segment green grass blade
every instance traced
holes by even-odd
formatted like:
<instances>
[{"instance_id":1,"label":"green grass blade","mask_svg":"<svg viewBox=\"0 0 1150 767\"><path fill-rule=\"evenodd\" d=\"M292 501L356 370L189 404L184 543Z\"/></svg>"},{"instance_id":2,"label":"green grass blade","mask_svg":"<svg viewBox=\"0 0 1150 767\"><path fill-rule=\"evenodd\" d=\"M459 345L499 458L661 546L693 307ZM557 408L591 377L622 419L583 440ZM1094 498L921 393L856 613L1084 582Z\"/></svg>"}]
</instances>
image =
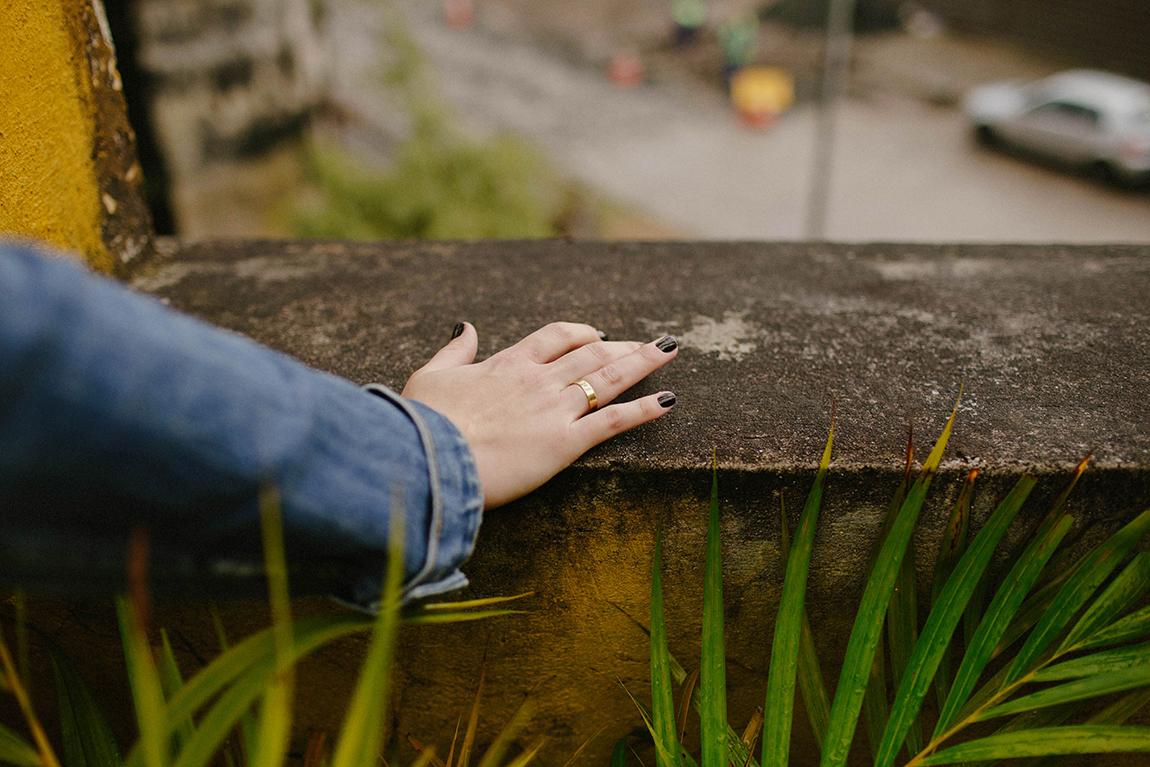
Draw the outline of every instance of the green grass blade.
<instances>
[{"instance_id":1,"label":"green grass blade","mask_svg":"<svg viewBox=\"0 0 1150 767\"><path fill-rule=\"evenodd\" d=\"M189 767L194 764L206 764L236 724L248 713L275 673L275 666L270 628L231 648L185 684L169 706L170 722L177 722L196 711L209 697L227 688L200 719L194 737L182 749L174 767ZM365 630L372 618L357 614L339 613L303 619L296 622L292 658L296 661L321 646L341 637ZM126 761L127 767L143 767L141 751L136 747Z\"/></svg>"},{"instance_id":2,"label":"green grass blade","mask_svg":"<svg viewBox=\"0 0 1150 767\"><path fill-rule=\"evenodd\" d=\"M610 767L626 767L626 757L630 735L623 736L617 740L612 752L610 763Z\"/></svg>"},{"instance_id":3,"label":"green grass blade","mask_svg":"<svg viewBox=\"0 0 1150 767\"><path fill-rule=\"evenodd\" d=\"M676 757L670 752L666 751L664 743L661 739L656 736L655 728L651 713L624 685L623 689L638 710L651 737L657 753L657 757L666 763L668 763Z\"/></svg>"},{"instance_id":4,"label":"green grass blade","mask_svg":"<svg viewBox=\"0 0 1150 767\"><path fill-rule=\"evenodd\" d=\"M400 498L394 498L392 504L387 570L379 608L367 656L362 667L352 700L344 720L342 731L330 767L374 767L378 759L377 755L382 736L382 727L387 698L388 685L399 623L398 619L403 575L403 505Z\"/></svg>"},{"instance_id":5,"label":"green grass blade","mask_svg":"<svg viewBox=\"0 0 1150 767\"><path fill-rule=\"evenodd\" d=\"M165 703L154 658L143 629L133 605L126 599L120 597L117 601L117 610L130 683L139 731L140 751L145 767L166 767L169 761L170 730L167 707Z\"/></svg>"},{"instance_id":6,"label":"green grass blade","mask_svg":"<svg viewBox=\"0 0 1150 767\"><path fill-rule=\"evenodd\" d=\"M162 692L168 702L177 694L183 683L182 677L172 650L167 632L161 628L161 645L158 666ZM175 738L175 744L178 751L194 734L194 723L189 716L182 721L174 723L176 727Z\"/></svg>"},{"instance_id":7,"label":"green grass blade","mask_svg":"<svg viewBox=\"0 0 1150 767\"><path fill-rule=\"evenodd\" d=\"M268 663L274 656L274 641L270 627L247 638L216 658L206 667L186 682L171 703L171 714L175 721L190 716L229 685L252 669ZM315 616L299 620L295 623L293 656L296 660L321 646L344 636L372 628L373 617L355 613L336 613L331 615Z\"/></svg>"},{"instance_id":8,"label":"green grass blade","mask_svg":"<svg viewBox=\"0 0 1150 767\"><path fill-rule=\"evenodd\" d=\"M399 618L401 625L421 625L455 623L483 620L506 615L522 614L526 611L516 610L484 610L469 612L451 612L417 613Z\"/></svg>"},{"instance_id":9,"label":"green grass blade","mask_svg":"<svg viewBox=\"0 0 1150 767\"><path fill-rule=\"evenodd\" d=\"M856 726L871 669L879 643L888 603L918 516L950 435L957 409L957 405L923 467L922 472L908 493L880 553L875 568L867 582L848 644L845 660L832 706L821 767L841 767L845 764Z\"/></svg>"},{"instance_id":10,"label":"green grass blade","mask_svg":"<svg viewBox=\"0 0 1150 767\"><path fill-rule=\"evenodd\" d=\"M506 725L502 728L479 761L478 767L496 767L502 764L505 755L512 742L527 725L529 721L532 709L528 701L524 701L516 710ZM370 767L370 763L365 763L362 767Z\"/></svg>"},{"instance_id":11,"label":"green grass blade","mask_svg":"<svg viewBox=\"0 0 1150 767\"><path fill-rule=\"evenodd\" d=\"M820 750L825 737L830 708L830 700L823 678L805 605L802 616L797 672L799 689L804 701L813 733ZM783 560L790 561L790 537L786 518L785 505L780 503L781 545Z\"/></svg>"},{"instance_id":12,"label":"green grass blade","mask_svg":"<svg viewBox=\"0 0 1150 767\"><path fill-rule=\"evenodd\" d=\"M17 767L42 767L42 762L36 749L11 730L0 724L0 763L13 764Z\"/></svg>"},{"instance_id":13,"label":"green grass blade","mask_svg":"<svg viewBox=\"0 0 1150 767\"><path fill-rule=\"evenodd\" d=\"M662 742L662 747L656 751L657 767L678 767L678 751L669 655L663 609L661 577L661 526L657 533L653 558L650 612L650 663L652 694L652 712L654 737ZM663 754L668 754L671 761L664 761Z\"/></svg>"},{"instance_id":14,"label":"green grass blade","mask_svg":"<svg viewBox=\"0 0 1150 767\"><path fill-rule=\"evenodd\" d=\"M942 590L954 567L966 550L971 502L975 481L978 475L978 469L970 472L961 490L940 543L932 576L930 606L934 607ZM948 646L941 659L935 677L935 687L938 707L940 711L949 693L952 676L952 645L948 642Z\"/></svg>"},{"instance_id":15,"label":"green grass blade","mask_svg":"<svg viewBox=\"0 0 1150 767\"><path fill-rule=\"evenodd\" d=\"M975 715L971 720L976 722L1013 714L1032 709L1082 700L1150 685L1150 664L1144 663L1136 666L1076 680L1057 686L1043 689L1000 705L991 707Z\"/></svg>"},{"instance_id":16,"label":"green grass blade","mask_svg":"<svg viewBox=\"0 0 1150 767\"><path fill-rule=\"evenodd\" d=\"M1023 731L991 736L955 746L923 759L917 764L926 767L990 759L1000 759L1065 754L1140 752L1150 751L1150 727L1099 725L1074 725L1070 726L1044 728L1038 731Z\"/></svg>"},{"instance_id":17,"label":"green grass blade","mask_svg":"<svg viewBox=\"0 0 1150 767\"><path fill-rule=\"evenodd\" d=\"M243 767L247 765L246 755L255 753L257 732L257 725L253 712L249 709L241 715L239 723L239 739L236 745L238 752L238 760ZM217 637L222 655L230 650L225 629L217 607L213 602L210 606L210 612ZM226 763L225 767L238 767L234 763L236 759L230 750L225 749L224 754ZM174 701L169 701L169 705L176 708L178 704Z\"/></svg>"},{"instance_id":18,"label":"green grass blade","mask_svg":"<svg viewBox=\"0 0 1150 767\"><path fill-rule=\"evenodd\" d=\"M1018 559L996 594L965 653L954 679L950 694L941 710L932 740L936 740L958 720L971 692L993 656L993 651L1017 610L1039 576L1045 564L1057 549L1073 522L1072 518L1064 517L1041 539L1034 540Z\"/></svg>"},{"instance_id":19,"label":"green grass blade","mask_svg":"<svg viewBox=\"0 0 1150 767\"><path fill-rule=\"evenodd\" d=\"M279 492L273 485L267 484L260 487L259 504L266 573L273 624L272 630L275 672L263 695L256 750L248 755L249 767L282 767L290 742L292 712L291 708L294 688L294 657L292 650L294 643L289 597Z\"/></svg>"},{"instance_id":20,"label":"green grass blade","mask_svg":"<svg viewBox=\"0 0 1150 767\"><path fill-rule=\"evenodd\" d=\"M909 665L916 673L907 677L899 687L875 763L880 767L891 765L929 690L934 673L964 612L967 601L982 577L1000 541L1036 483L1033 477L1023 476L995 511L954 568L926 622L922 634L909 658Z\"/></svg>"},{"instance_id":21,"label":"green grass blade","mask_svg":"<svg viewBox=\"0 0 1150 767\"><path fill-rule=\"evenodd\" d=\"M111 730L89 687L76 666L63 650L46 636L41 635L42 642L49 653L53 669L60 716L61 739L65 767L119 767L122 761L119 750Z\"/></svg>"},{"instance_id":22,"label":"green grass blade","mask_svg":"<svg viewBox=\"0 0 1150 767\"><path fill-rule=\"evenodd\" d=\"M2 630L0 630L0 667L6 688L16 699L38 750L38 759L46 767L60 767L59 761L33 708L31 699L5 641Z\"/></svg>"},{"instance_id":23,"label":"green grass blade","mask_svg":"<svg viewBox=\"0 0 1150 767\"><path fill-rule=\"evenodd\" d=\"M1150 589L1150 551L1142 551L1136 555L1128 565L1090 606L1060 646L1059 650L1060 654L1073 647L1078 647L1141 599Z\"/></svg>"},{"instance_id":24,"label":"green grass blade","mask_svg":"<svg viewBox=\"0 0 1150 767\"><path fill-rule=\"evenodd\" d=\"M480 675L470 713L467 727L456 767L469 767L472 751L476 736L485 681L486 662L485 657L481 667Z\"/></svg>"},{"instance_id":25,"label":"green grass blade","mask_svg":"<svg viewBox=\"0 0 1150 767\"><path fill-rule=\"evenodd\" d=\"M1150 605L1133 613L1094 634L1089 640L1082 645L1083 649L1110 645L1150 636Z\"/></svg>"},{"instance_id":26,"label":"green grass blade","mask_svg":"<svg viewBox=\"0 0 1150 767\"><path fill-rule=\"evenodd\" d=\"M703 607L701 669L700 677L701 758L702 767L726 767L728 759L728 725L726 713L725 656L721 570L721 548L718 503L717 459L713 466L713 478L705 560Z\"/></svg>"},{"instance_id":27,"label":"green grass blade","mask_svg":"<svg viewBox=\"0 0 1150 767\"><path fill-rule=\"evenodd\" d=\"M1045 649L1064 629L1076 613L1150 529L1150 510L1146 510L1082 560L1082 564L1064 585L1055 599L1032 631L1007 672L1005 683L1009 684L1025 675Z\"/></svg>"},{"instance_id":28,"label":"green grass blade","mask_svg":"<svg viewBox=\"0 0 1150 767\"><path fill-rule=\"evenodd\" d=\"M788 557L783 589L777 616L768 679L763 731L763 744L761 764L785 766L789 758L795 687L800 648L805 591L816 525L833 444L833 423L816 476L801 516L798 529Z\"/></svg>"},{"instance_id":29,"label":"green grass blade","mask_svg":"<svg viewBox=\"0 0 1150 767\"><path fill-rule=\"evenodd\" d=\"M1150 643L1140 645L1120 648L1091 654L1042 669L1030 679L1034 682L1044 682L1059 681L1112 672L1136 666L1150 664Z\"/></svg>"},{"instance_id":30,"label":"green grass blade","mask_svg":"<svg viewBox=\"0 0 1150 767\"><path fill-rule=\"evenodd\" d=\"M876 651L868 677L866 690L863 697L862 712L873 760L887 724L888 710L888 695L886 682L885 654L881 646ZM884 516L881 528L870 555L866 572L869 580L884 544L912 485L913 451L913 426L908 433L905 466L903 478L892 499Z\"/></svg>"},{"instance_id":31,"label":"green grass blade","mask_svg":"<svg viewBox=\"0 0 1150 767\"><path fill-rule=\"evenodd\" d=\"M456 601L421 604L416 609L429 612L438 610L459 611L469 610L480 607L488 607L522 599L534 595L535 591L527 591L516 595L484 598ZM408 616L406 609L403 615L405 620Z\"/></svg>"},{"instance_id":32,"label":"green grass blade","mask_svg":"<svg viewBox=\"0 0 1150 767\"><path fill-rule=\"evenodd\" d=\"M892 681L896 689L900 687L911 660L911 654L918 638L915 551L911 544L907 549L888 608L887 620L888 640L890 650ZM917 753L922 747L921 724L917 713L911 721L904 737L909 754Z\"/></svg>"}]
</instances>

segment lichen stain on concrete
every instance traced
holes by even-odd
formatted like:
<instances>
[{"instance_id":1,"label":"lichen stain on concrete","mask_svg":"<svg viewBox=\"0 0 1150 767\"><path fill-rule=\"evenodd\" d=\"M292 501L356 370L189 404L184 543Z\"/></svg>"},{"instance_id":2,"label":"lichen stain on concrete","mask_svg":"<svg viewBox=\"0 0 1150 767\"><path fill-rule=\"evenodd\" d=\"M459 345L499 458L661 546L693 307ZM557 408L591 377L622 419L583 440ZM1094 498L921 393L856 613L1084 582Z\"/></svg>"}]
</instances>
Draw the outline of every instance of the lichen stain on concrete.
<instances>
[{"instance_id":1,"label":"lichen stain on concrete","mask_svg":"<svg viewBox=\"0 0 1150 767\"><path fill-rule=\"evenodd\" d=\"M99 189L91 155L94 138L94 121L86 56L70 29L82 23L68 14L78 13L78 4L8 0L0 5L0 119L0 233L34 237L66 249L81 252L97 267L109 270L111 260L102 237Z\"/></svg>"},{"instance_id":2,"label":"lichen stain on concrete","mask_svg":"<svg viewBox=\"0 0 1150 767\"><path fill-rule=\"evenodd\" d=\"M747 311L738 312L726 311L720 320L697 314L691 321L691 328L677 336L680 346L695 349L706 354L717 353L719 361L740 361L745 355L757 350L757 344L749 339L761 338L762 332L746 321Z\"/></svg>"}]
</instances>

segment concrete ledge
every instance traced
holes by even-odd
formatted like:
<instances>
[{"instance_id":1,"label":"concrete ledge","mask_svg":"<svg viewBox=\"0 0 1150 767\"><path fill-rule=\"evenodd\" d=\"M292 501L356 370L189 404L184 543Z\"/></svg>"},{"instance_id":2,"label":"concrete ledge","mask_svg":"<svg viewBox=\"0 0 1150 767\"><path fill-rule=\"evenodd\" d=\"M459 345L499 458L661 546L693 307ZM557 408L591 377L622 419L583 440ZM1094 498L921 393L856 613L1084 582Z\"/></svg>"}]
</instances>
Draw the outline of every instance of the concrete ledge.
<instances>
[{"instance_id":1,"label":"concrete ledge","mask_svg":"<svg viewBox=\"0 0 1150 767\"><path fill-rule=\"evenodd\" d=\"M429 243L219 242L181 247L169 241L135 284L172 304L359 382L380 381L396 387L447 340L456 321L471 320L479 329L482 355L491 354L554 318L592 322L615 338L647 339L673 331L684 348L677 361L637 389L677 391L680 403L670 415L591 452L539 491L487 516L469 572L468 597L535 590L522 615L484 623L414 629L403 636L397 733L446 746L487 656L488 696L482 720L489 739L529 691L536 708L529 734L549 737L542 764L558 766L602 728L582 759L605 764L615 739L640 723L617 682L646 696L646 623L654 529L663 521L671 650L689 668L697 665L704 533L713 449L718 459L723 522L730 720L741 728L761 700L781 572L778 513L781 497L795 518L807 493L837 399L836 448L815 547L808 602L827 680L834 680L853 616L866 557L900 473L908 423L913 420L921 454L937 436L964 380L965 390L951 447L921 518L916 544L919 563L933 563L939 534L962 479L973 466L982 470L974 516L980 522L1025 469L1042 478L1025 514L1038 517L1073 465L1093 447L1096 459L1071 503L1090 542L1150 503L1150 346L1145 341L1150 311L1150 247L1070 247L754 244ZM300 684L312 704L300 714L299 739L313 727L335 732L363 646L357 639L325 649L302 668ZM206 653L214 643L201 605L165 605L156 622L178 627L186 647ZM82 618L70 641L117 652L112 623L69 607ZM815 764L810 732L800 708L794 765ZM230 605L225 620L234 626L264 619L262 606ZM1140 765L1139 759L1105 759L1105 765Z\"/></svg>"},{"instance_id":2,"label":"concrete ledge","mask_svg":"<svg viewBox=\"0 0 1150 767\"><path fill-rule=\"evenodd\" d=\"M222 242L181 248L135 283L184 309L359 382L377 380L397 387L444 342L457 320L471 320L480 332L480 356L492 353L554 318L590 322L616 338L648 339L668 331L678 335L684 353L642 389L673 388L680 398L673 415L590 453L581 465L645 470L709 466L713 446L722 467L751 470L814 464L825 439L833 398L839 408L837 466L894 466L902 456L909 421L933 440L966 382L948 468L1069 467L1093 448L1096 467L1150 467L1150 344L1145 343L1150 307L1150 246L1091 247L750 244L601 244L546 241L511 243L378 244Z\"/></svg>"}]
</instances>

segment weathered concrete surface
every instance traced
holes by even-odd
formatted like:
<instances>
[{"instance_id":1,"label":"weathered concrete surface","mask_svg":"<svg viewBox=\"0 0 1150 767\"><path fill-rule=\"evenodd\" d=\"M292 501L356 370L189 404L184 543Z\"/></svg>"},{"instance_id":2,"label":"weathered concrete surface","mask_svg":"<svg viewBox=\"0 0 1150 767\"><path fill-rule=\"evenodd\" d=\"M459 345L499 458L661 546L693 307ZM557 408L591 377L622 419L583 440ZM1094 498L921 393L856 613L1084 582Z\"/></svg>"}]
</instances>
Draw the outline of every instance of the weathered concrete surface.
<instances>
[{"instance_id":1,"label":"weathered concrete surface","mask_svg":"<svg viewBox=\"0 0 1150 767\"><path fill-rule=\"evenodd\" d=\"M151 219L138 190L143 178L135 156L134 135L128 123L114 51L100 0L71 0L45 3L11 0L0 5L0 135L0 236L34 237L83 255L95 269L125 275L129 264L150 251Z\"/></svg>"},{"instance_id":2,"label":"weathered concrete surface","mask_svg":"<svg viewBox=\"0 0 1150 767\"><path fill-rule=\"evenodd\" d=\"M778 509L782 498L794 521L807 493L837 400L836 448L815 546L807 602L826 677L834 681L858 596L865 558L900 474L907 424L913 419L921 453L937 434L965 380L954 437L915 536L919 563L933 563L939 533L967 469L983 470L973 509L981 522L1024 469L1036 470L1042 479L1024 515L1039 516L1073 464L1094 447L1096 460L1072 498L1088 542L1150 504L1150 353L1145 342L1150 282L1150 247L933 247L900 245L456 243L359 244L246 242L172 247L135 282L163 300L357 381L396 385L445 342L458 319L476 323L484 356L557 317L592 322L615 337L647 339L671 330L683 345L679 359L636 390L676 390L680 402L668 416L598 448L535 494L487 515L469 572L474 584L462 597L535 591L522 605L528 613L492 621L408 631L399 663L398 732L446 748L486 656L488 680L481 741L491 738L526 695L535 703L532 726L521 742L547 735L542 764L558 766L601 729L581 760L604 764L616 738L640 724L618 681L643 698L648 674L645 637L651 553L656 522L664 523L666 600L672 652L689 668L697 666L704 534L712 451L718 456L723 530L730 718L740 728L761 703L780 577ZM323 650L300 670L300 742L312 727L335 733L364 647L357 638ZM72 647L117 655L109 608L52 607L50 631ZM215 643L202 605L160 605L155 622L178 631L177 649L190 666ZM232 604L224 620L237 636L266 618L262 605ZM802 709L796 718L797 766L817 762ZM111 665L89 664L112 700L118 678ZM867 746L860 735L853 764L863 764ZM1143 761L1108 758L1095 764L1132 766ZM312 600L299 609L326 609Z\"/></svg>"}]
</instances>

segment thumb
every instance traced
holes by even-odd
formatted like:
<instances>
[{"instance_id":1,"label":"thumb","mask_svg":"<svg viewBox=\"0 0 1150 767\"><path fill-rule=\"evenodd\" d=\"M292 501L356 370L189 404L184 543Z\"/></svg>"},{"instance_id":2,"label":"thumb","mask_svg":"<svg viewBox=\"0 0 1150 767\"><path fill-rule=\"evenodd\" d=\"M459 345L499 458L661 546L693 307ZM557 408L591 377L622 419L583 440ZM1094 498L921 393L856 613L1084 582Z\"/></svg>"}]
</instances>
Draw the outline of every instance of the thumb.
<instances>
[{"instance_id":1,"label":"thumb","mask_svg":"<svg viewBox=\"0 0 1150 767\"><path fill-rule=\"evenodd\" d=\"M475 328L469 323L460 323L462 331L457 330L458 334L452 340L433 356L431 360L422 367L420 371L429 371L461 366L472 363L476 357L478 340Z\"/></svg>"}]
</instances>

